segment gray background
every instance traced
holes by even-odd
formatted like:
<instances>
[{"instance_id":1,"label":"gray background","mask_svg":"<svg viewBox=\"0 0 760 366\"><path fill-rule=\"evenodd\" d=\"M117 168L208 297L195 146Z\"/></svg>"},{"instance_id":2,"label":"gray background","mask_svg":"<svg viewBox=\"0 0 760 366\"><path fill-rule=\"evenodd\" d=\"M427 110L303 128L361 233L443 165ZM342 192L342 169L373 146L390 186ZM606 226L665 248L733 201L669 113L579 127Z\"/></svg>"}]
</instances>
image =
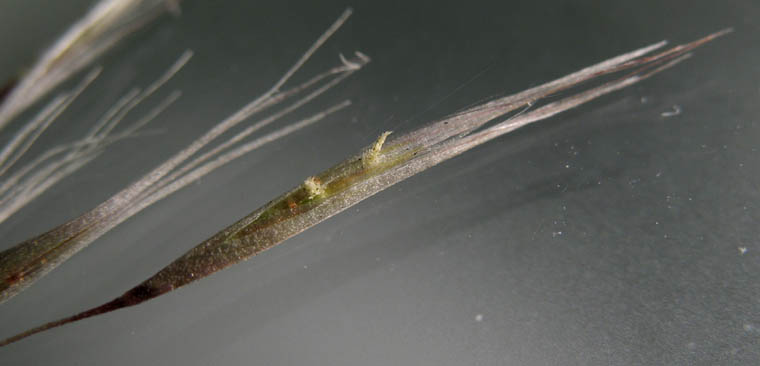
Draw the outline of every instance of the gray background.
<instances>
[{"instance_id":1,"label":"gray background","mask_svg":"<svg viewBox=\"0 0 760 366\"><path fill-rule=\"evenodd\" d=\"M501 138L395 186L251 260L145 304L56 329L0 350L2 365L147 365L151 364L244 365L743 365L760 363L760 243L758 189L760 9L755 1L677 1L371 2L274 2L185 0L181 18L163 17L99 59L106 72L55 126L41 146L77 136L128 88L150 82L187 47L197 55L142 111L176 88L185 95L149 128L153 133L120 143L0 226L0 248L5 248L95 206L266 89L348 5L354 6L355 15L297 76L299 81L336 62L338 54L361 50L374 61L334 91L303 109L303 116L350 97L355 105L321 123L238 160L134 217L96 242L29 290L0 307L0 338L104 302L142 281L182 253L308 176L348 157L388 128L403 132L488 97L519 91L598 61L664 38L682 43L731 25L737 32L697 51L695 58L651 80ZM90 5L90 1L6 0L0 4L0 79L6 79L26 65ZM662 118L675 104L683 110L679 116Z\"/></svg>"}]
</instances>

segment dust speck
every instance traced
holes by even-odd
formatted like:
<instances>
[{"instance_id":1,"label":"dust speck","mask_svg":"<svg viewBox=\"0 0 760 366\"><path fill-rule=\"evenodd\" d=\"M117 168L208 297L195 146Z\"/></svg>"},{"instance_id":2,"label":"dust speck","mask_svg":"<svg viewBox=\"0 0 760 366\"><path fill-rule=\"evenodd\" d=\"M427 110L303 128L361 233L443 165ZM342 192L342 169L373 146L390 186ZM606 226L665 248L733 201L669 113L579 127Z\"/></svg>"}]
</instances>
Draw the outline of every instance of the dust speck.
<instances>
[{"instance_id":1,"label":"dust speck","mask_svg":"<svg viewBox=\"0 0 760 366\"><path fill-rule=\"evenodd\" d=\"M740 253L740 255L742 255L746 254L748 250L747 247L738 247L738 249Z\"/></svg>"},{"instance_id":2,"label":"dust speck","mask_svg":"<svg viewBox=\"0 0 760 366\"><path fill-rule=\"evenodd\" d=\"M477 322L481 322L485 319L484 318L483 314L477 314L475 317L475 321Z\"/></svg>"},{"instance_id":3,"label":"dust speck","mask_svg":"<svg viewBox=\"0 0 760 366\"><path fill-rule=\"evenodd\" d=\"M662 111L661 116L666 118L675 116L680 115L682 111L680 106L678 105L673 105L672 108L672 110L663 112Z\"/></svg>"}]
</instances>

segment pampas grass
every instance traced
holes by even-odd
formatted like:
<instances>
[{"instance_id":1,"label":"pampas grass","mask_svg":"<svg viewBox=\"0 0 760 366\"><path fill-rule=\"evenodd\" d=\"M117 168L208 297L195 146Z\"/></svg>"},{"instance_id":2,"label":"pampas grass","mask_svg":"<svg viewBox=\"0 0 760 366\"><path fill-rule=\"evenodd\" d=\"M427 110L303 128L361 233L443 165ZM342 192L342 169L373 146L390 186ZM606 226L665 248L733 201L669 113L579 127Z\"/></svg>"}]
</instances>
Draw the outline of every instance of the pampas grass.
<instances>
[{"instance_id":1,"label":"pampas grass","mask_svg":"<svg viewBox=\"0 0 760 366\"><path fill-rule=\"evenodd\" d=\"M83 312L33 328L0 342L0 346L12 343L37 333L73 322L138 304L177 289L265 251L390 186L473 148L524 126L553 116L610 93L635 84L676 65L691 56L690 51L732 30L723 30L699 40L650 55L654 51L663 48L667 42L661 42L615 57L566 76L519 93L475 106L404 135L393 138L390 131L383 133L364 150L327 170L305 179L302 184L285 193L198 245L152 276L115 299ZM130 201L145 194L146 187L158 182L189 156L197 152L201 145L217 137L224 128L241 120L240 116L266 107L280 93L279 89L293 73L349 14L345 13L271 90L222 123L140 181L115 197L119 198L70 223L75 236L70 238L63 235L65 231L49 236L44 235L22 245L30 248L10 255L22 262L25 253L35 253L29 264L35 265L50 252L74 250L66 247L68 242L97 234L103 229L95 229L91 235L89 225L107 228L110 222L119 220L120 202ZM337 73L336 81L359 68L368 58L358 52L356 60L344 60L344 65L322 75ZM543 102L545 98L561 91L567 94L552 102ZM50 249L42 252L34 246L36 242L49 243ZM45 270L45 266L36 266L40 272ZM588 83L595 80L601 82L595 85ZM302 100L310 100L311 93Z\"/></svg>"}]
</instances>

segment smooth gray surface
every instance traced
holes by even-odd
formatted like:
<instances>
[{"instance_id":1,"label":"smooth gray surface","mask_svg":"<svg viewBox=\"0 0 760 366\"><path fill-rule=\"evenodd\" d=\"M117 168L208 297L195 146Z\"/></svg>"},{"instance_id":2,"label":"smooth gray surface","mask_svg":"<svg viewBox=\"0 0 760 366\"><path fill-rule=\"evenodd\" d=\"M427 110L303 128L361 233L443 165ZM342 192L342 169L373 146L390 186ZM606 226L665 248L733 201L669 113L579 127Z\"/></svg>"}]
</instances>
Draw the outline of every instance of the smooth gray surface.
<instances>
[{"instance_id":1,"label":"smooth gray surface","mask_svg":"<svg viewBox=\"0 0 760 366\"><path fill-rule=\"evenodd\" d=\"M250 261L145 304L56 329L0 349L0 364L7 365L240 365L747 365L760 363L760 284L759 175L760 10L755 1L586 1L373 3L208 1L185 0L181 18L166 17L101 58L104 74L64 116L41 146L78 133L130 87L149 83L187 47L197 56L159 95L181 88L185 96L149 128L156 132L118 144L83 170L58 185L0 227L2 249L89 209L144 173L268 87L349 4L356 14L297 76L301 80L336 62L338 54L360 50L374 59L368 67L303 111L305 115L350 97L355 104L349 110L227 166L118 227L23 294L0 306L0 337L98 305L132 287L193 246L303 179L349 156L388 128L403 132L487 97L519 91L598 61L662 39L683 43L731 25L737 32L697 51L696 57L656 78L495 141L387 190ZM6 33L2 39L4 65L21 66L48 41L11 42ZM30 32L53 34L64 24L29 21L20 23L19 38ZM0 24L17 21L14 11L23 1L0 4ZM662 118L675 104L683 110L679 116Z\"/></svg>"}]
</instances>

